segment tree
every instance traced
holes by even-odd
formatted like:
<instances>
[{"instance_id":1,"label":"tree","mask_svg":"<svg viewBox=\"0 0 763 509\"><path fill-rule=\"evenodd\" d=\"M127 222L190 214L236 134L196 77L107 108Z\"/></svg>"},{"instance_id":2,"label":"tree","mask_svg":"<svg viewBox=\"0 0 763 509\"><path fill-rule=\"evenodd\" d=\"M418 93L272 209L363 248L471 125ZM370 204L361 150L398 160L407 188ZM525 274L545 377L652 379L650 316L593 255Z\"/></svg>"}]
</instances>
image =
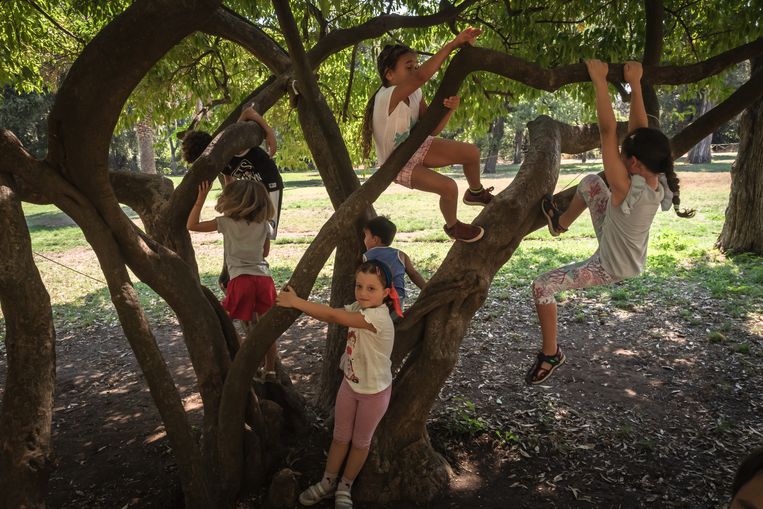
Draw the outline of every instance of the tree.
<instances>
[{"instance_id":1,"label":"tree","mask_svg":"<svg viewBox=\"0 0 763 509\"><path fill-rule=\"evenodd\" d=\"M615 61L644 46L643 36L612 28L629 26L642 14L635 4L592 9L587 2L570 2L559 8L542 4L515 12L503 3L484 4L471 0L436 10L411 2L406 15L386 14L387 2L370 2L361 15L354 4L337 2L300 11L283 0L274 0L275 17L258 4L232 2L223 8L219 1L139 0L128 4L91 5L88 19L103 20L103 26L88 26L96 34L85 46L60 23L54 36L77 41L78 54L58 89L48 124L48 153L44 159L33 158L10 132L3 130L0 145L1 205L14 225L24 222L16 200L55 204L81 227L102 267L115 308L163 420L176 458L187 507L233 507L247 478L255 489L278 463L274 445L287 430L276 426L278 409L257 399L250 382L267 349L299 314L279 307L267 313L240 344L232 325L212 293L200 284L194 253L184 224L201 180L212 178L234 154L262 140L259 127L232 123L243 106L255 103L260 111L270 111L287 92L296 105L301 132L336 209L297 264L290 283L301 296L308 295L331 252L340 244L332 301L343 300L342 271L349 271L360 246L359 222L372 211L372 204L444 115L443 98L460 92L484 94L485 87L510 89L520 97L531 98L588 80L584 65L576 62L589 46L611 49ZM596 126L572 126L542 115L528 124L528 154L516 178L475 220L491 232L479 244L455 244L398 328L393 362L400 367L389 410L378 431L373 451L355 492L360 500L430 499L446 486L448 465L432 448L425 428L430 409L455 364L466 327L485 298L492 279L527 234L545 224L535 204L556 185L561 153L583 153L599 144ZM407 139L362 187L352 171L351 154L335 114L345 103L320 84L314 72L342 57L342 52L396 29L408 29L414 42L434 45L450 36L450 25L460 16L478 23L483 17L530 42L515 48L505 33L493 29L484 47L464 48L452 60L430 101L431 106ZM175 190L161 177L108 170L110 138L128 101L154 94L163 75L176 95L221 88L222 100L243 97L218 128L219 137L210 152L197 160ZM8 481L24 478L28 505L40 505L46 472L20 459L22 445L13 440L31 424L41 431L32 451L44 459L49 449L51 384L41 378L25 403L6 395L3 407L0 489L5 502L19 498L22 484ZM136 296L127 268L169 304L177 315L196 375L204 411L200 442L192 431L171 376L163 362L150 325ZM706 50L705 58L691 65L646 65L644 79L652 85L694 83L763 52L763 39L746 42L741 29ZM672 139L676 157L763 94L763 77L756 72L749 81ZM256 58L255 68L271 74L256 89L233 95L232 67L243 50ZM9 269L0 268L0 298L5 316L22 316L30 310L20 303L41 300L39 276L17 296L2 282ZM342 337L336 334L327 346L322 392L329 401L338 382L333 369ZM80 19L82 4L38 3L47 18ZM495 117L495 110L456 111L455 121L486 128L476 120ZM32 360L9 356L8 386L24 382L18 376ZM183 81L175 71L195 69L208 60L206 79ZM7 254L11 269L30 266L28 252L22 249ZM146 231L138 230L120 208L121 202L139 213ZM4 4L12 18L34 14L29 5ZM5 422L21 403L30 417L27 422ZM622 82L622 64L612 64L608 78ZM16 227L14 245L28 245L28 234ZM49 355L39 358L44 376L54 362ZM17 35L36 42L32 23ZM662 25L664 12L657 8L649 23ZM556 198L561 205L575 191L572 187ZM650 44L664 32L649 26ZM346 74L356 67L339 65L333 71ZM173 102L156 103L158 116ZM35 62L32 58L16 58L13 62ZM114 67L123 72L102 73Z\"/></svg>"},{"instance_id":2,"label":"tree","mask_svg":"<svg viewBox=\"0 0 763 509\"><path fill-rule=\"evenodd\" d=\"M711 162L712 158L711 147L712 133L704 138L688 152L687 159L692 164L702 164ZM697 111L696 116L699 117L708 112L713 107L713 103L708 97L706 92L702 92L698 100Z\"/></svg>"},{"instance_id":3,"label":"tree","mask_svg":"<svg viewBox=\"0 0 763 509\"><path fill-rule=\"evenodd\" d=\"M717 242L718 249L730 253L747 252L763 256L763 100L759 99L745 110L740 121L740 142L737 157L732 166L731 173L732 181L724 226ZM758 57L752 62L752 73L763 74L763 58Z\"/></svg>"}]
</instances>

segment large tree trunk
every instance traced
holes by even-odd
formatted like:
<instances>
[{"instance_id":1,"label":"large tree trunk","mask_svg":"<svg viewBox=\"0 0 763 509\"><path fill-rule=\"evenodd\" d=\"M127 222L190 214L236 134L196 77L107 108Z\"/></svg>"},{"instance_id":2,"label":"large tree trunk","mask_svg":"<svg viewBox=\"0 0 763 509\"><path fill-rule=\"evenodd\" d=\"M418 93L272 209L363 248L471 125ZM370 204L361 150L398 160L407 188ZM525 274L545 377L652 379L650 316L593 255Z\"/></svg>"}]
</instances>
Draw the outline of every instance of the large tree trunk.
<instances>
[{"instance_id":1,"label":"large tree trunk","mask_svg":"<svg viewBox=\"0 0 763 509\"><path fill-rule=\"evenodd\" d=\"M153 146L154 142L154 131L149 121L145 119L138 122L135 127L138 143L140 158L140 168L141 172L149 174L156 174L155 154Z\"/></svg>"},{"instance_id":2,"label":"large tree trunk","mask_svg":"<svg viewBox=\"0 0 763 509\"><path fill-rule=\"evenodd\" d=\"M553 191L558 175L561 152L561 130L558 123L547 117L541 117L528 125L531 140L527 157L515 179L473 222L500 234L487 235L478 245L456 243L398 328L393 362L405 361L395 381L390 406L380 426L369 461L361 475L361 481L355 492L360 500L384 501L405 499L423 502L429 500L447 486L449 469L446 461L431 448L426 429L426 420L442 386L456 364L460 345L470 321L485 299L493 277L511 256L523 237L533 229L538 203L544 194Z\"/></svg>"},{"instance_id":3,"label":"large tree trunk","mask_svg":"<svg viewBox=\"0 0 763 509\"><path fill-rule=\"evenodd\" d=\"M489 136L489 145L483 173L486 174L495 174L498 156L504 133L505 117L499 115L491 124Z\"/></svg>"},{"instance_id":4,"label":"large tree trunk","mask_svg":"<svg viewBox=\"0 0 763 509\"><path fill-rule=\"evenodd\" d=\"M748 252L763 255L763 99L759 99L742 114L740 125L740 142L737 157L731 168L731 187L728 206L726 210L724 226L717 242L718 248L722 251L731 253ZM763 73L763 58L754 60L752 72Z\"/></svg>"},{"instance_id":5,"label":"large tree trunk","mask_svg":"<svg viewBox=\"0 0 763 509\"><path fill-rule=\"evenodd\" d=\"M703 164L710 163L712 159L711 149L712 133L711 133L694 146L688 153L687 157L689 164ZM698 118L711 110L714 106L713 102L707 98L707 91L703 91L698 101L697 111L695 117Z\"/></svg>"},{"instance_id":6,"label":"large tree trunk","mask_svg":"<svg viewBox=\"0 0 763 509\"><path fill-rule=\"evenodd\" d=\"M33 260L29 234L22 210L8 174L0 173L0 300L6 328L7 375L0 419L0 507L44 508L47 482L53 466L51 438L52 405L55 386L55 337L50 300Z\"/></svg>"}]
</instances>

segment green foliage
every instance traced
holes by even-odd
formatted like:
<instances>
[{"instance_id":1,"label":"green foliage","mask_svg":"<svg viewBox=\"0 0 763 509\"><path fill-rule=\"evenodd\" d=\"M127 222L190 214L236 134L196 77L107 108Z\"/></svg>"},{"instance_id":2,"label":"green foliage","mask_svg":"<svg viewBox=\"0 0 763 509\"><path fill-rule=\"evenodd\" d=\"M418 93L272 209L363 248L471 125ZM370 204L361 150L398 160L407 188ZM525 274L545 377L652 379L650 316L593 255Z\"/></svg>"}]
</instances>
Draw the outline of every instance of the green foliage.
<instances>
[{"instance_id":1,"label":"green foliage","mask_svg":"<svg viewBox=\"0 0 763 509\"><path fill-rule=\"evenodd\" d=\"M478 2L463 13L455 24L390 31L380 38L359 43L356 62L351 62L352 47L330 56L318 71L319 85L337 118L354 164L365 164L359 153L359 134L364 106L379 84L374 59L385 42L403 41L425 54L432 54L468 24L485 29L477 44L518 56L547 68L576 63L583 57L596 57L615 62L642 57L644 44L644 4L637 2L544 2L533 0L518 5L510 2ZM165 171L177 171L169 141L173 133L187 125L199 104L215 104L199 127L212 131L246 95L266 80L271 72L244 50L228 40L195 32L166 54L147 75L126 104L116 132L128 131L137 120L147 119L155 125L157 154ZM131 3L127 1L40 0L36 2L0 2L0 83L21 92L50 90L54 92L65 72L88 41L108 22ZM485 72L470 76L461 87L462 105L454 114L443 136L469 141L483 141L491 123L499 114L507 117L507 135L541 113L572 123L593 120L591 87L582 83L548 94ZM759 36L763 9L762 2L702 0L666 7L663 63L683 64L698 61ZM441 2L408 0L351 2L344 0L320 0L312 11L305 3L291 3L305 47L310 49L323 33L356 26L380 14L429 15L441 9ZM304 169L311 163L295 113L284 100L266 114L279 135L280 149L276 159L281 167ZM740 83L733 71L692 86L673 90L662 86L664 121L672 129L679 129L688 119L686 100L707 87L713 97L721 98ZM254 23L285 48L270 1L229 0L224 5ZM425 96L431 98L441 74L424 86ZM505 155L510 150L511 136L507 136L502 150ZM724 141L733 136L733 126L724 135ZM347 97L347 116L342 114ZM347 89L353 72L352 88Z\"/></svg>"}]
</instances>

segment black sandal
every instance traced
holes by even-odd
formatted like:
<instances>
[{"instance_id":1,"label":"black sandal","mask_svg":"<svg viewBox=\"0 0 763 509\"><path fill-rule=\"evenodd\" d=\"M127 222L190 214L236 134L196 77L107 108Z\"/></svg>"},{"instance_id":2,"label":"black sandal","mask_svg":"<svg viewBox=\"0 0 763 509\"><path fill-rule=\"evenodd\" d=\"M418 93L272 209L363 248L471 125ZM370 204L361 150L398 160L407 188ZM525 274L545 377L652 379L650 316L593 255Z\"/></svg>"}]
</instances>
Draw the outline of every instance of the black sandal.
<instances>
[{"instance_id":1,"label":"black sandal","mask_svg":"<svg viewBox=\"0 0 763 509\"><path fill-rule=\"evenodd\" d=\"M526 381L528 385L534 385L539 384L548 379L555 370L566 362L566 357L559 347L557 347L557 352L551 356L545 355L542 350L537 355L536 361L528 371L526 377ZM550 365L550 368L541 367L544 362Z\"/></svg>"},{"instance_id":2,"label":"black sandal","mask_svg":"<svg viewBox=\"0 0 763 509\"><path fill-rule=\"evenodd\" d=\"M541 204L542 211L547 220L549 231L553 237L559 236L562 233L566 233L568 229L563 227L559 224L559 219L562 213L554 204L552 195L548 194L543 197Z\"/></svg>"}]
</instances>

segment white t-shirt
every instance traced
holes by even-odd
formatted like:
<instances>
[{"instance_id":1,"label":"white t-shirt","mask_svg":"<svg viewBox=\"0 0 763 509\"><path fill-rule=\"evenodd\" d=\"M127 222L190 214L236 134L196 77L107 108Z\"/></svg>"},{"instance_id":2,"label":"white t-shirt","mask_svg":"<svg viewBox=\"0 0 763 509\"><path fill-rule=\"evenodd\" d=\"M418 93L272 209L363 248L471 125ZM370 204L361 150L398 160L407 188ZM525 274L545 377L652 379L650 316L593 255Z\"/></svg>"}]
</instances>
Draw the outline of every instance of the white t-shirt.
<instances>
[{"instance_id":1,"label":"white t-shirt","mask_svg":"<svg viewBox=\"0 0 763 509\"><path fill-rule=\"evenodd\" d=\"M353 391L362 394L374 394L382 391L391 385L392 381L391 364L391 357L394 341L394 325L386 305L370 308L362 309L357 301L352 304L345 306L345 311L362 313L366 322L374 326L376 332L366 329L349 328L345 350L340 363L340 368Z\"/></svg>"},{"instance_id":2,"label":"white t-shirt","mask_svg":"<svg viewBox=\"0 0 763 509\"><path fill-rule=\"evenodd\" d=\"M373 136L379 165L383 164L395 148L406 139L419 118L419 110L422 97L421 89L416 89L408 98L408 105L405 100L400 101L392 113L388 113L390 101L395 86L381 88L376 94L375 98L373 116Z\"/></svg>"},{"instance_id":3,"label":"white t-shirt","mask_svg":"<svg viewBox=\"0 0 763 509\"><path fill-rule=\"evenodd\" d=\"M663 199L665 192L661 181L656 190L649 187L644 178L639 175L633 175L628 193L619 207L614 207L610 198L602 229L602 233L599 243L599 253L603 268L611 275L623 279L635 276L643 272L645 264L650 227Z\"/></svg>"},{"instance_id":4,"label":"white t-shirt","mask_svg":"<svg viewBox=\"0 0 763 509\"><path fill-rule=\"evenodd\" d=\"M269 265L263 256L264 244L272 228L267 220L260 223L237 220L224 216L220 216L216 218L217 231L223 234L225 258L230 278L231 279L244 274L270 276Z\"/></svg>"}]
</instances>

